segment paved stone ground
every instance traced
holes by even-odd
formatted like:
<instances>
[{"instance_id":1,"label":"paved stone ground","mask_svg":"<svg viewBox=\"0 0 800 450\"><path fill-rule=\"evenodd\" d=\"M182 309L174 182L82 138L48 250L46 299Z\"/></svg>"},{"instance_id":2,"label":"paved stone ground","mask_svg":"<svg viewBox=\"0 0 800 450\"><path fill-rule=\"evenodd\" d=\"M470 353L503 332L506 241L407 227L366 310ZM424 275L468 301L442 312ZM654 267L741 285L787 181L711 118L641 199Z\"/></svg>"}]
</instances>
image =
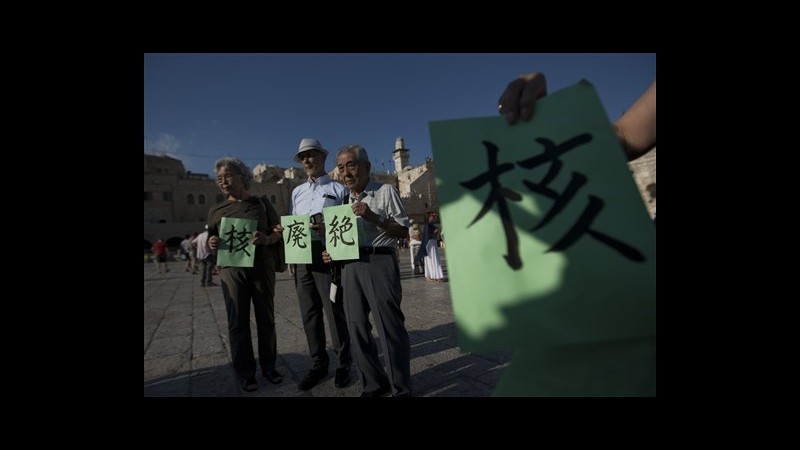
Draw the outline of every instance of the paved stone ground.
<instances>
[{"instance_id":1,"label":"paved stone ground","mask_svg":"<svg viewBox=\"0 0 800 450\"><path fill-rule=\"evenodd\" d=\"M199 276L184 271L185 261L171 261L170 272L158 274L152 262L144 265L144 396L217 397L358 397L362 389L355 365L351 373L353 381L345 388L334 388L335 354L329 346L331 362L328 376L310 391L299 391L296 386L311 366L292 277L288 271L277 274L275 309L278 344L278 371L284 374L284 381L277 385L270 384L258 374L259 389L253 393L243 392L231 367L226 314L220 286L204 288L199 285ZM402 307L411 341L411 367L413 396L428 397L489 397L510 359L510 352L462 353L458 348L448 283L429 283L421 276L411 275L408 250L400 250L403 297ZM251 316L251 324L256 352L255 323Z\"/></svg>"}]
</instances>

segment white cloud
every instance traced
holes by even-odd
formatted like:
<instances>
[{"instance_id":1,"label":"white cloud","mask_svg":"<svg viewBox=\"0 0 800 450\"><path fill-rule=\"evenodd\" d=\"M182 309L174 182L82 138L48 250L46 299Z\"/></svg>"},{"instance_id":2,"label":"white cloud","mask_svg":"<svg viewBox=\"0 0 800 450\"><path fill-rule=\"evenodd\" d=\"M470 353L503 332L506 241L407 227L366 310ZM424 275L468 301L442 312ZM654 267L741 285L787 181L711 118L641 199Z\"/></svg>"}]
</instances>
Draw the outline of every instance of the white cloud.
<instances>
[{"instance_id":1,"label":"white cloud","mask_svg":"<svg viewBox=\"0 0 800 450\"><path fill-rule=\"evenodd\" d=\"M144 148L145 152L150 152L158 154L167 154L171 156L175 156L175 152L181 147L180 141L173 135L166 133L161 133L155 140L144 138Z\"/></svg>"}]
</instances>

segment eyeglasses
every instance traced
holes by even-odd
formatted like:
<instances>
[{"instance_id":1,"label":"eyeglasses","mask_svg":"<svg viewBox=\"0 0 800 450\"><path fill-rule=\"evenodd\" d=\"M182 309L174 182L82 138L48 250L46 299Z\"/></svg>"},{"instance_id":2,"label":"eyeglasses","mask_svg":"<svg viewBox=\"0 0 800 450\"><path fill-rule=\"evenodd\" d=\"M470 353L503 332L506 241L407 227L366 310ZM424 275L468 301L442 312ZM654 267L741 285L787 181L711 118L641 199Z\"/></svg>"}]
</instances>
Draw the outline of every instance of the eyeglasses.
<instances>
[{"instance_id":1,"label":"eyeglasses","mask_svg":"<svg viewBox=\"0 0 800 450\"><path fill-rule=\"evenodd\" d=\"M234 174L227 174L223 176L217 176L217 183L219 184L223 184L221 183L226 182L231 183L236 175Z\"/></svg>"},{"instance_id":2,"label":"eyeglasses","mask_svg":"<svg viewBox=\"0 0 800 450\"><path fill-rule=\"evenodd\" d=\"M318 156L318 154L321 154L321 152L311 151L304 151L306 152L299 153L297 156L300 161L301 161L306 158L310 158Z\"/></svg>"}]
</instances>

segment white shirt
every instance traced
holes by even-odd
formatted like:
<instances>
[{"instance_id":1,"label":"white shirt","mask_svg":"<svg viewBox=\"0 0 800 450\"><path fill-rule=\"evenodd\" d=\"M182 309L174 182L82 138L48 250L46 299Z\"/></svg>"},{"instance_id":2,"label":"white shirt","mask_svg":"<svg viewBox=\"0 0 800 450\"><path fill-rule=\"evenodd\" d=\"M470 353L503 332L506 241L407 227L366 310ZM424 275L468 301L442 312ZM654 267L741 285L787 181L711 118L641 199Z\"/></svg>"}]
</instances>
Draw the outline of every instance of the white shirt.
<instances>
[{"instance_id":1,"label":"white shirt","mask_svg":"<svg viewBox=\"0 0 800 450\"><path fill-rule=\"evenodd\" d=\"M421 245L421 240L414 239L414 234L416 230L414 229L413 224L408 228L409 232L409 244L412 245Z\"/></svg>"},{"instance_id":2,"label":"white shirt","mask_svg":"<svg viewBox=\"0 0 800 450\"><path fill-rule=\"evenodd\" d=\"M331 180L329 176L326 174L321 176L314 181L312 181L310 176L306 182L296 187L292 193L292 204L291 215L313 215L322 212L323 208L331 206L341 205L348 196L349 192L347 188L337 181ZM316 233L312 233L312 239L317 240L321 239Z\"/></svg>"},{"instance_id":3,"label":"white shirt","mask_svg":"<svg viewBox=\"0 0 800 450\"><path fill-rule=\"evenodd\" d=\"M203 260L211 253L209 249L207 249L208 231L206 230L199 234L193 241L197 247L196 254L198 260Z\"/></svg>"},{"instance_id":4,"label":"white shirt","mask_svg":"<svg viewBox=\"0 0 800 450\"><path fill-rule=\"evenodd\" d=\"M342 204L348 193L347 189L341 183L334 181L326 174L319 177L316 181L312 181L310 176L306 182L296 187L292 193L292 215L312 215L317 213L321 213L323 208Z\"/></svg>"}]
</instances>

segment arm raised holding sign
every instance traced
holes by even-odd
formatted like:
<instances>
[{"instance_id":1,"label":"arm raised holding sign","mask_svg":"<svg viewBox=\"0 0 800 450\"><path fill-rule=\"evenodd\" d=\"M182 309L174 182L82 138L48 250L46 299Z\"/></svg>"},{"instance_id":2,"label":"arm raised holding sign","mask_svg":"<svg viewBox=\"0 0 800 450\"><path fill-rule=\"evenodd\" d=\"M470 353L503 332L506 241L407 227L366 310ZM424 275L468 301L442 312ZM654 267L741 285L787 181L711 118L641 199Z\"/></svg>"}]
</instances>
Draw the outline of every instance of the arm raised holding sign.
<instances>
[{"instance_id":1,"label":"arm raised holding sign","mask_svg":"<svg viewBox=\"0 0 800 450\"><path fill-rule=\"evenodd\" d=\"M629 160L637 159L656 146L656 80L650 86L612 126ZM513 125L520 119L527 121L533 117L537 100L547 95L546 79L544 74L539 71L521 75L516 79L510 82L498 100L498 112L505 117L508 123Z\"/></svg>"}]
</instances>

